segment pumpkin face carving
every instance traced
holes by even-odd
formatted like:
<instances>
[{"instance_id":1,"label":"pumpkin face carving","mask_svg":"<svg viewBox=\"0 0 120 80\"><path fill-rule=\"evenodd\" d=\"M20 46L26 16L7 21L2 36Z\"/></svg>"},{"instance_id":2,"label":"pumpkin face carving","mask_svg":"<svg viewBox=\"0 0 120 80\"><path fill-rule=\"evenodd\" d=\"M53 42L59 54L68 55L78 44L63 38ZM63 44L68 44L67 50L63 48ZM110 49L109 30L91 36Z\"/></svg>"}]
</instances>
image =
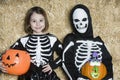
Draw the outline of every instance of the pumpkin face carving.
<instances>
[{"instance_id":1,"label":"pumpkin face carving","mask_svg":"<svg viewBox=\"0 0 120 80\"><path fill-rule=\"evenodd\" d=\"M81 71L84 76L86 76L91 80L103 80L101 79L105 77L107 73L105 65L102 63L101 62L99 66L97 65L92 66L94 65L90 65L90 62L88 62L82 67Z\"/></svg>"},{"instance_id":2,"label":"pumpkin face carving","mask_svg":"<svg viewBox=\"0 0 120 80\"><path fill-rule=\"evenodd\" d=\"M29 54L25 51L12 49L10 49L6 51L5 54L2 55L2 61L3 65L6 69L9 74L17 75L21 75L27 72L30 66L30 58Z\"/></svg>"}]
</instances>

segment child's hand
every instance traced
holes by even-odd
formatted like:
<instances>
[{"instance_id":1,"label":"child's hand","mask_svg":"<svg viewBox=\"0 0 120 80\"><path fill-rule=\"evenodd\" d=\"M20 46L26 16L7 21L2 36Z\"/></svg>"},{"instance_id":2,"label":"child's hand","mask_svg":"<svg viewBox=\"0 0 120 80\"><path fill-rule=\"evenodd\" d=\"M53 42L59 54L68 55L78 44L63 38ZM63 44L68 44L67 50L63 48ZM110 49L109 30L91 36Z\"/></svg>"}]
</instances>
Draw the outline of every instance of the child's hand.
<instances>
[{"instance_id":1,"label":"child's hand","mask_svg":"<svg viewBox=\"0 0 120 80\"><path fill-rule=\"evenodd\" d=\"M0 70L5 73L7 73L7 71L2 64L2 61L0 61Z\"/></svg>"},{"instance_id":2,"label":"child's hand","mask_svg":"<svg viewBox=\"0 0 120 80\"><path fill-rule=\"evenodd\" d=\"M45 74L45 72L49 72L47 73L50 74L52 73L52 69L49 64L44 65L42 68L44 69L42 70Z\"/></svg>"}]
</instances>

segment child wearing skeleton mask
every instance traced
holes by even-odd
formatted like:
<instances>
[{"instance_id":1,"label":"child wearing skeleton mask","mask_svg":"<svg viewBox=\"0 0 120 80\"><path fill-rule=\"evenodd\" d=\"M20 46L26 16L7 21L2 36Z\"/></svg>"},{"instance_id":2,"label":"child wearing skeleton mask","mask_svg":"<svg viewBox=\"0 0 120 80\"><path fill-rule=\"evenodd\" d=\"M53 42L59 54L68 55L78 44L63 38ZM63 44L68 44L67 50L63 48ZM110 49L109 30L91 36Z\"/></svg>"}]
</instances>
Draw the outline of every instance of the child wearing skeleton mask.
<instances>
[{"instance_id":1,"label":"child wearing skeleton mask","mask_svg":"<svg viewBox=\"0 0 120 80\"><path fill-rule=\"evenodd\" d=\"M28 52L30 54L31 58L31 64L30 68L27 73L21 76L19 76L19 80L22 80L24 77L24 80L60 80L56 73L53 70L59 66L61 66L61 61L62 45L61 43L56 36L52 34L47 32L49 25L46 13L43 8L36 6L31 8L30 8L26 14L26 15L24 23L24 28L25 32L29 35L27 35L17 40L10 48L15 49L24 50ZM60 56L54 60L53 54L55 50L58 55ZM3 67L0 69L4 69Z\"/></svg>"},{"instance_id":2,"label":"child wearing skeleton mask","mask_svg":"<svg viewBox=\"0 0 120 80\"><path fill-rule=\"evenodd\" d=\"M113 80L113 75L112 62L112 58L105 46L103 41L102 40L99 36L95 38L93 37L92 22L91 18L90 13L87 7L81 4L78 4L71 10L70 19L73 31L74 32L69 34L64 38L63 45L63 49L64 47L62 60L63 62L63 68L67 75L69 79L70 80L90 80L87 76L83 75L81 71L82 71L82 67L88 62L91 62L92 65L100 65L93 62L97 61L97 63L103 63L105 65L107 72L106 76L101 79L104 80ZM91 76L94 76L94 74L91 74ZM100 74L102 74L101 72Z\"/></svg>"}]
</instances>

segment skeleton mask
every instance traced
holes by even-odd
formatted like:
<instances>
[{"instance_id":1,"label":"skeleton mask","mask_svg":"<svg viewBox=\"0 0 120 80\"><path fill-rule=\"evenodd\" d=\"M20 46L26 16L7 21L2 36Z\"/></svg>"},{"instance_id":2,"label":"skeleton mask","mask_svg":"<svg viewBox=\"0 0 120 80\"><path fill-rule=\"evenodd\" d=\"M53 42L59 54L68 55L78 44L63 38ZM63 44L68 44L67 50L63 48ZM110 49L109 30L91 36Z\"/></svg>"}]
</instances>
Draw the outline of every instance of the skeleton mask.
<instances>
[{"instance_id":1,"label":"skeleton mask","mask_svg":"<svg viewBox=\"0 0 120 80\"><path fill-rule=\"evenodd\" d=\"M78 8L80 9L76 9L73 13L73 23L75 27L76 30L80 33L85 33L87 31L88 27L88 16L86 12L82 9Z\"/></svg>"}]
</instances>

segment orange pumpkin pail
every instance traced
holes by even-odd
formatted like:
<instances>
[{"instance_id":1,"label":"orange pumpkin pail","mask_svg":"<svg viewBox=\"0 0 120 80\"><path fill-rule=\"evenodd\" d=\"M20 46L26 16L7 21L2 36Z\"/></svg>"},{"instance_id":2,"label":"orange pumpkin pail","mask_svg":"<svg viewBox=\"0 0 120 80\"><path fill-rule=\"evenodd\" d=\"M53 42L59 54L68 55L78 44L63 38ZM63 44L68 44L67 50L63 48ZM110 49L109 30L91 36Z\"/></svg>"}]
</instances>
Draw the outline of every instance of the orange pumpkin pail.
<instances>
[{"instance_id":1,"label":"orange pumpkin pail","mask_svg":"<svg viewBox=\"0 0 120 80\"><path fill-rule=\"evenodd\" d=\"M107 72L106 68L104 64L100 62L96 64L100 64L98 65L91 65L91 62L87 62L82 68L81 71L82 75L86 76L91 80L101 80L106 76ZM97 62L92 62L95 63Z\"/></svg>"},{"instance_id":2,"label":"orange pumpkin pail","mask_svg":"<svg viewBox=\"0 0 120 80\"><path fill-rule=\"evenodd\" d=\"M7 73L15 75L20 75L25 74L28 70L30 66L30 58L29 54L25 51L12 49L10 49L6 51L5 54L2 55L2 62L4 67L6 68L7 72Z\"/></svg>"}]
</instances>

